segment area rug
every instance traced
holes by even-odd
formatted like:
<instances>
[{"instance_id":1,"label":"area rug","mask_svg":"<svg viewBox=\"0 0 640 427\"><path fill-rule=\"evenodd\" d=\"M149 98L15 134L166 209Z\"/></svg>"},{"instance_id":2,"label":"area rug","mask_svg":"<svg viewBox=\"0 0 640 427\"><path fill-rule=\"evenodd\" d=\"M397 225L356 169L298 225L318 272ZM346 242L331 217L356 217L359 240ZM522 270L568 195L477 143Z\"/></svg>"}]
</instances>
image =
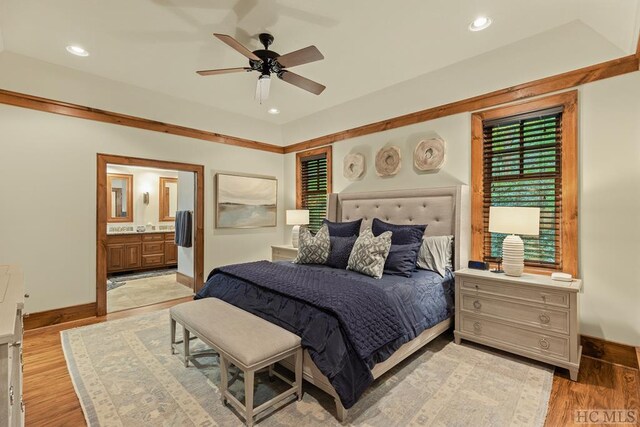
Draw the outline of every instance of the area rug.
<instances>
[{"instance_id":1,"label":"area rug","mask_svg":"<svg viewBox=\"0 0 640 427\"><path fill-rule=\"evenodd\" d=\"M242 426L242 420L234 411L221 403L218 387L219 375L216 355L202 355L188 368L184 368L180 355L170 355L168 310L60 332L69 370L89 426ZM553 375L553 369L542 364L469 344L455 345L445 333L376 381L348 414L346 425L378 426L382 427L424 425L449 426L540 426L544 424ZM321 391L305 382L303 401L282 402L279 407L260 416L257 423L262 426L338 426L333 400ZM278 380L270 382L266 374L258 374L256 381L256 406L282 391L283 383ZM242 379L238 378L231 386L232 392L243 402ZM194 340L191 348L204 351L204 345L198 340Z\"/></svg>"},{"instance_id":2,"label":"area rug","mask_svg":"<svg viewBox=\"0 0 640 427\"><path fill-rule=\"evenodd\" d=\"M118 275L114 275L108 278L107 283L107 291L114 289L127 283L127 281L145 278L161 276L173 274L177 272L176 268L156 270L135 273Z\"/></svg>"}]
</instances>

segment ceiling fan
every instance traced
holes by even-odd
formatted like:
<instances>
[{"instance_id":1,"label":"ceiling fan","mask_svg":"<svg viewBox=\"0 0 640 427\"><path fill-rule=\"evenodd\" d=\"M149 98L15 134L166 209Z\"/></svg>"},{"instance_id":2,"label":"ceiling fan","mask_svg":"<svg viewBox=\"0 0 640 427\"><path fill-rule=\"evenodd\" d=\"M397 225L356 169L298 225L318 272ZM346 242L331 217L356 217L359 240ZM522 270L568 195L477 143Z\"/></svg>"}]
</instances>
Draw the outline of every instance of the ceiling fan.
<instances>
[{"instance_id":1,"label":"ceiling fan","mask_svg":"<svg viewBox=\"0 0 640 427\"><path fill-rule=\"evenodd\" d=\"M271 34L265 33L259 34L259 38L264 48L252 52L232 37L228 35L213 33L216 37L249 59L249 67L243 67L197 71L198 75L205 76L239 72L247 72L256 71L260 73L256 89L256 99L261 103L268 98L271 74L275 74L279 79L319 96L325 88L325 86L287 70L288 68L324 59L320 51L314 46L310 46L284 55L280 55L274 51L268 49L273 42L274 38Z\"/></svg>"}]
</instances>

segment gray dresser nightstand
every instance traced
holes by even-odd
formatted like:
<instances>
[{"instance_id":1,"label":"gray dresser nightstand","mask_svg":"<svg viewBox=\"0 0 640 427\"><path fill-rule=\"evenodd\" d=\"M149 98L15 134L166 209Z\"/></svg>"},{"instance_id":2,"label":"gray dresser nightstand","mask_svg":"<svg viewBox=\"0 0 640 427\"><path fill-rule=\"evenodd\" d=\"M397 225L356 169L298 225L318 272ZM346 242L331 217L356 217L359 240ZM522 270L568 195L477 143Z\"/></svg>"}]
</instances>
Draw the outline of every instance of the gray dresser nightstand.
<instances>
[{"instance_id":1,"label":"gray dresser nightstand","mask_svg":"<svg viewBox=\"0 0 640 427\"><path fill-rule=\"evenodd\" d=\"M298 252L298 248L295 248L291 245L271 245L272 251L272 261L293 261L296 257Z\"/></svg>"},{"instance_id":2,"label":"gray dresser nightstand","mask_svg":"<svg viewBox=\"0 0 640 427\"><path fill-rule=\"evenodd\" d=\"M465 339L568 369L572 380L577 380L582 348L580 345L578 323L578 296L583 281L575 279L571 282L554 281L548 276L524 274L520 277L513 277L481 270L463 269L455 272L455 342L459 344L461 339Z\"/></svg>"}]
</instances>

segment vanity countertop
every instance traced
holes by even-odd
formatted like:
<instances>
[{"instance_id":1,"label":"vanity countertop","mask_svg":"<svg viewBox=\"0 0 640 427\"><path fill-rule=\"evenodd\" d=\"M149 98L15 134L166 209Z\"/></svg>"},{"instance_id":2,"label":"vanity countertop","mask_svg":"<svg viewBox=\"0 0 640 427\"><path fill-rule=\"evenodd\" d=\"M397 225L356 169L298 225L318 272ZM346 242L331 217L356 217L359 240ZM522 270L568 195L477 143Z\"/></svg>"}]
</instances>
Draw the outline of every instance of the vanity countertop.
<instances>
[{"instance_id":1,"label":"vanity countertop","mask_svg":"<svg viewBox=\"0 0 640 427\"><path fill-rule=\"evenodd\" d=\"M173 233L176 231L173 229L171 230L153 230L138 232L134 230L132 231L117 231L113 232L111 231L107 231L107 235L125 235L144 234L148 234L169 233Z\"/></svg>"}]
</instances>

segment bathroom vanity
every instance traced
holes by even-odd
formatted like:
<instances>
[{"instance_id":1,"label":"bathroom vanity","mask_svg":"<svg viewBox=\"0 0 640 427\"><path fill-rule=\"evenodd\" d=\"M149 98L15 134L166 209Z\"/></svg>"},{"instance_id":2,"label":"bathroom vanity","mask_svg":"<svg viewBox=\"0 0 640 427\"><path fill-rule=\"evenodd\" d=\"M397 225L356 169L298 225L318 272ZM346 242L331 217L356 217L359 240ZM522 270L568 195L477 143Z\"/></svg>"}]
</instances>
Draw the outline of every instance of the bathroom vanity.
<instances>
[{"instance_id":1,"label":"bathroom vanity","mask_svg":"<svg viewBox=\"0 0 640 427\"><path fill-rule=\"evenodd\" d=\"M168 232L146 231L148 232L136 232L107 234L107 273L154 269L177 266L177 248L174 241L175 235L174 231Z\"/></svg>"}]
</instances>

